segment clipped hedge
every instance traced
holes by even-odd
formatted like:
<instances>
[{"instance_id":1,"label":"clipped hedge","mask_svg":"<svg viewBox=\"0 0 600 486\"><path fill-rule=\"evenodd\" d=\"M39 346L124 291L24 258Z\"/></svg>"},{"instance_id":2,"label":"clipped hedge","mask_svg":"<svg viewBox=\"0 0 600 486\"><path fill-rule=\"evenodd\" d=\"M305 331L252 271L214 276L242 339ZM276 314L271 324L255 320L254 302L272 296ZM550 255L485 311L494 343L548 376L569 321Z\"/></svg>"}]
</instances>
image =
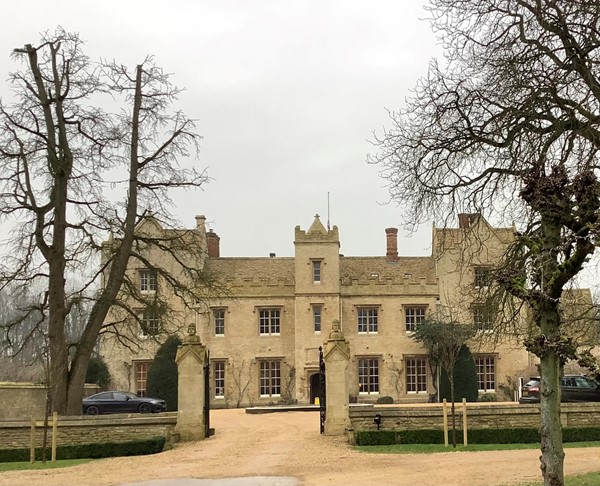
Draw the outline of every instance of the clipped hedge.
<instances>
[{"instance_id":1,"label":"clipped hedge","mask_svg":"<svg viewBox=\"0 0 600 486\"><path fill-rule=\"evenodd\" d=\"M97 443L73 445L61 446L57 447L57 459L61 460L66 459L75 459L90 458L94 459L107 457L128 456L154 454L162 451L164 446L165 441L165 437L156 437L154 438L136 441L113 443ZM0 462L26 462L30 460L30 449L0 449ZM36 448L36 460L42 460L42 447ZM51 457L51 448L47 446L46 453L46 457L49 461Z\"/></svg>"},{"instance_id":2,"label":"clipped hedge","mask_svg":"<svg viewBox=\"0 0 600 486\"><path fill-rule=\"evenodd\" d=\"M356 445L382 445L405 444L444 444L443 430L358 430L356 434ZM540 443L540 434L538 428L517 428L515 429L473 429L468 431L468 441L472 444L501 444ZM600 427L571 427L563 429L563 442L600 441ZM458 432L462 435L462 429L457 429Z\"/></svg>"}]
</instances>

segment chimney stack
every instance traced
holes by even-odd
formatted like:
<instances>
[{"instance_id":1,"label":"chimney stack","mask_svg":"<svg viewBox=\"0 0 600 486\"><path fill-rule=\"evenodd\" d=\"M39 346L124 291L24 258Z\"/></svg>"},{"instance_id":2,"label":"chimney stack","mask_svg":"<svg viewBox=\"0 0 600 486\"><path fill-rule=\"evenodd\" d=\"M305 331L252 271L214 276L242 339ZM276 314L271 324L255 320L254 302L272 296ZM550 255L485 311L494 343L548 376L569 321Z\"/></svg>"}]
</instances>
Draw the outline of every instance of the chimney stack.
<instances>
[{"instance_id":1,"label":"chimney stack","mask_svg":"<svg viewBox=\"0 0 600 486\"><path fill-rule=\"evenodd\" d=\"M220 238L211 228L206 235L207 239L207 244L208 256L211 258L220 258Z\"/></svg>"},{"instance_id":2,"label":"chimney stack","mask_svg":"<svg viewBox=\"0 0 600 486\"><path fill-rule=\"evenodd\" d=\"M471 215L467 213L459 213L458 216L459 228L464 229L468 229L470 226L471 219Z\"/></svg>"},{"instance_id":3,"label":"chimney stack","mask_svg":"<svg viewBox=\"0 0 600 486\"><path fill-rule=\"evenodd\" d=\"M387 246L386 257L388 262L398 262L397 239L398 228L386 228L386 240Z\"/></svg>"}]
</instances>

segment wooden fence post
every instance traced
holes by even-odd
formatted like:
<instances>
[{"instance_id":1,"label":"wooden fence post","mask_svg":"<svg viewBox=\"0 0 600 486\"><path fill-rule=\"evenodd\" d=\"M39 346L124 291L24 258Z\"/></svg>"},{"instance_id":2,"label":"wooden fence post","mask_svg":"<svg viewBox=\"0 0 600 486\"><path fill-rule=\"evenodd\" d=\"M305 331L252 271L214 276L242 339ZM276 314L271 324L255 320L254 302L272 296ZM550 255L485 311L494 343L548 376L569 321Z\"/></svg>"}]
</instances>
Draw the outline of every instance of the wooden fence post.
<instances>
[{"instance_id":1,"label":"wooden fence post","mask_svg":"<svg viewBox=\"0 0 600 486\"><path fill-rule=\"evenodd\" d=\"M444 444L447 448L449 444L448 435L448 425L447 404L447 400L443 398L443 417L444 439Z\"/></svg>"},{"instance_id":2,"label":"wooden fence post","mask_svg":"<svg viewBox=\"0 0 600 486\"><path fill-rule=\"evenodd\" d=\"M462 398L463 408L463 444L466 448L468 444L468 435L467 414L467 405L466 398Z\"/></svg>"},{"instance_id":3,"label":"wooden fence post","mask_svg":"<svg viewBox=\"0 0 600 486\"><path fill-rule=\"evenodd\" d=\"M30 462L31 464L35 463L35 439L36 427L35 418L31 416L31 427L30 448Z\"/></svg>"},{"instance_id":4,"label":"wooden fence post","mask_svg":"<svg viewBox=\"0 0 600 486\"><path fill-rule=\"evenodd\" d=\"M57 448L57 441L58 419L58 414L57 412L53 412L52 425L52 443L51 462L56 462Z\"/></svg>"}]
</instances>

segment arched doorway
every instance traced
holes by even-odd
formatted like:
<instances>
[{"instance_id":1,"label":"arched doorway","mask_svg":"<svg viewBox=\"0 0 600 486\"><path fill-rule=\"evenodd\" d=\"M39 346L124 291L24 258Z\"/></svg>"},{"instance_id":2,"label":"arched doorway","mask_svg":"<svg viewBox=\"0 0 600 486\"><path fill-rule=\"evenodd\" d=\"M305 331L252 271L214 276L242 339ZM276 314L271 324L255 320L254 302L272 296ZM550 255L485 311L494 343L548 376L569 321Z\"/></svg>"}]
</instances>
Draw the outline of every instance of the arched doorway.
<instances>
[{"instance_id":1,"label":"arched doorway","mask_svg":"<svg viewBox=\"0 0 600 486\"><path fill-rule=\"evenodd\" d=\"M310 379L310 403L315 405L315 399L321 396L321 387L320 376L318 371L310 376L309 381Z\"/></svg>"}]
</instances>

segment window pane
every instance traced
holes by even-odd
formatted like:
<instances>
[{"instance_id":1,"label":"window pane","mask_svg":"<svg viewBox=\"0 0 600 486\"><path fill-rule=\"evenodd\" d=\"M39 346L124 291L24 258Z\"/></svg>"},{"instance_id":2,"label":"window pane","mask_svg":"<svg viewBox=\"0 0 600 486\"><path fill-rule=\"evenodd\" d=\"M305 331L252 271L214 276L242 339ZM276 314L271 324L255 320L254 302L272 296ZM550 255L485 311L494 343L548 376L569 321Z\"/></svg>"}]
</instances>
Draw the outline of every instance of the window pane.
<instances>
[{"instance_id":1,"label":"window pane","mask_svg":"<svg viewBox=\"0 0 600 486\"><path fill-rule=\"evenodd\" d=\"M221 309L215 309L213 313L215 335L225 335L225 310Z\"/></svg>"},{"instance_id":2,"label":"window pane","mask_svg":"<svg viewBox=\"0 0 600 486\"><path fill-rule=\"evenodd\" d=\"M313 281L316 282L320 282L321 280L321 262L319 261L314 261L312 262L313 276Z\"/></svg>"},{"instance_id":3,"label":"window pane","mask_svg":"<svg viewBox=\"0 0 600 486\"><path fill-rule=\"evenodd\" d=\"M224 397L225 393L225 361L214 361L214 381L215 397Z\"/></svg>"},{"instance_id":4,"label":"window pane","mask_svg":"<svg viewBox=\"0 0 600 486\"><path fill-rule=\"evenodd\" d=\"M263 309L259 311L259 332L264 335L271 334L280 334L280 309Z\"/></svg>"},{"instance_id":5,"label":"window pane","mask_svg":"<svg viewBox=\"0 0 600 486\"><path fill-rule=\"evenodd\" d=\"M136 387L136 391L137 395L142 397L146 396L147 384L147 380L148 370L151 362L135 362Z\"/></svg>"},{"instance_id":6,"label":"window pane","mask_svg":"<svg viewBox=\"0 0 600 486\"><path fill-rule=\"evenodd\" d=\"M475 362L477 371L478 389L481 391L495 391L495 356L481 356L475 358Z\"/></svg>"},{"instance_id":7,"label":"window pane","mask_svg":"<svg viewBox=\"0 0 600 486\"><path fill-rule=\"evenodd\" d=\"M322 307L320 306L313 306L313 314L314 332L321 332L322 316Z\"/></svg>"},{"instance_id":8,"label":"window pane","mask_svg":"<svg viewBox=\"0 0 600 486\"><path fill-rule=\"evenodd\" d=\"M422 358L408 358L406 361L406 373L407 393L427 393L427 366L426 359Z\"/></svg>"},{"instance_id":9,"label":"window pane","mask_svg":"<svg viewBox=\"0 0 600 486\"><path fill-rule=\"evenodd\" d=\"M260 361L260 396L279 396L281 389L280 361Z\"/></svg>"},{"instance_id":10,"label":"window pane","mask_svg":"<svg viewBox=\"0 0 600 486\"><path fill-rule=\"evenodd\" d=\"M425 317L425 307L406 307L405 310L405 327L407 332L411 332L415 331L416 327L424 321Z\"/></svg>"},{"instance_id":11,"label":"window pane","mask_svg":"<svg viewBox=\"0 0 600 486\"><path fill-rule=\"evenodd\" d=\"M357 313L358 319L358 333L378 333L378 308L359 308Z\"/></svg>"},{"instance_id":12,"label":"window pane","mask_svg":"<svg viewBox=\"0 0 600 486\"><path fill-rule=\"evenodd\" d=\"M364 358L359 360L358 365L359 393L364 394L379 393L379 360L376 358Z\"/></svg>"}]
</instances>

